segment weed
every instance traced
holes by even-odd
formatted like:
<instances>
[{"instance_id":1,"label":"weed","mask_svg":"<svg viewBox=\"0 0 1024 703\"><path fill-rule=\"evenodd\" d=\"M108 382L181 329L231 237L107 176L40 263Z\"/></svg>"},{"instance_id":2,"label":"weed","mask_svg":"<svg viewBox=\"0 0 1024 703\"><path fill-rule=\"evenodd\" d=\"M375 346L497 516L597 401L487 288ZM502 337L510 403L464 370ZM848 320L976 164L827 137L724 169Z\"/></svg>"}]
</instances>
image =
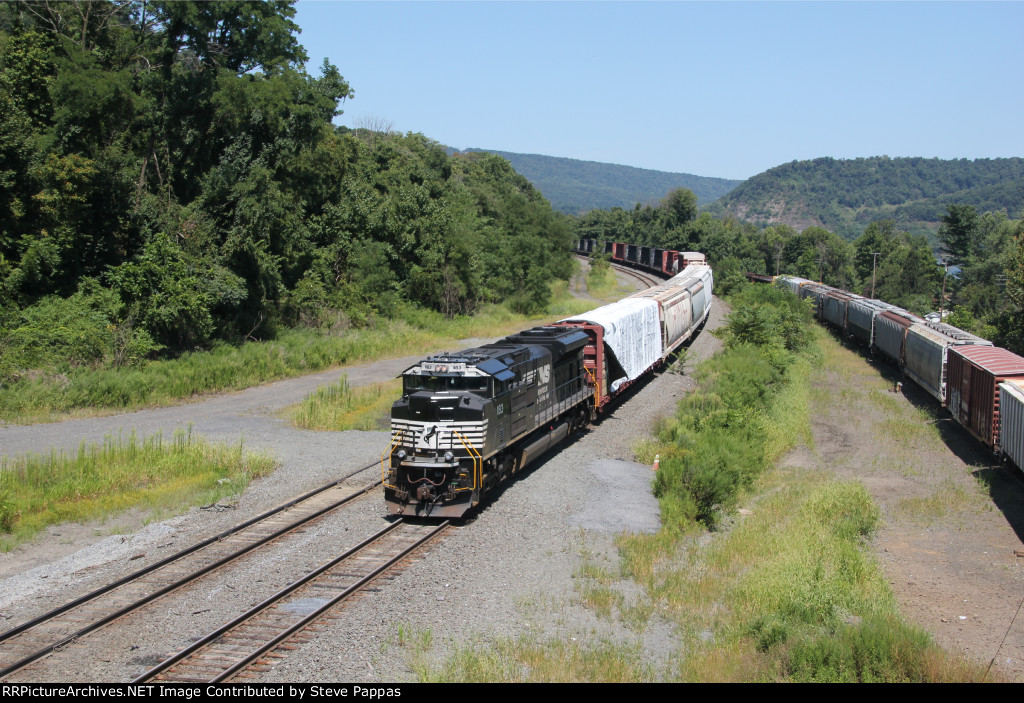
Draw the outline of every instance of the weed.
<instances>
[{"instance_id":1,"label":"weed","mask_svg":"<svg viewBox=\"0 0 1024 703\"><path fill-rule=\"evenodd\" d=\"M904 623L893 615L867 617L857 625L843 625L837 632L807 635L794 642L784 654L784 672L791 680L801 682L957 682L982 681L985 675L984 668L946 654L936 647L927 633Z\"/></svg>"},{"instance_id":2,"label":"weed","mask_svg":"<svg viewBox=\"0 0 1024 703\"><path fill-rule=\"evenodd\" d=\"M402 383L400 379L353 388L348 385L347 377L343 375L336 383L322 386L306 396L300 403L282 410L280 414L291 419L296 426L304 429L340 431L345 430L379 430L383 420L385 428L388 410L401 393Z\"/></svg>"},{"instance_id":3,"label":"weed","mask_svg":"<svg viewBox=\"0 0 1024 703\"><path fill-rule=\"evenodd\" d=\"M614 609L621 609L624 602L622 594L608 586L597 584L589 583L582 586L580 590L582 603L595 611L599 617L611 618Z\"/></svg>"},{"instance_id":4,"label":"weed","mask_svg":"<svg viewBox=\"0 0 1024 703\"><path fill-rule=\"evenodd\" d=\"M601 682L611 683L652 681L655 675L638 647L620 645L603 640L585 644L576 637L543 640L527 637L514 640L502 640L490 645L476 645L459 649L442 671L436 673L431 679L452 682Z\"/></svg>"},{"instance_id":5,"label":"weed","mask_svg":"<svg viewBox=\"0 0 1024 703\"><path fill-rule=\"evenodd\" d=\"M153 511L178 511L189 506L213 503L243 490L251 479L270 473L275 462L269 457L244 451L241 445L229 446L208 443L187 431L177 431L169 443L159 434L141 439L133 433L128 437L107 437L102 446L82 444L72 457L55 450L46 455L26 455L0 461L0 493L8 496L4 531L12 535L4 540L7 546L29 538L47 526L61 522L97 519L136 506Z\"/></svg>"},{"instance_id":6,"label":"weed","mask_svg":"<svg viewBox=\"0 0 1024 703\"><path fill-rule=\"evenodd\" d=\"M950 479L946 479L929 496L904 498L896 505L895 512L899 516L925 526L930 525L948 515L957 515L968 510L977 510L990 503L981 499L981 488L970 493Z\"/></svg>"}]
</instances>

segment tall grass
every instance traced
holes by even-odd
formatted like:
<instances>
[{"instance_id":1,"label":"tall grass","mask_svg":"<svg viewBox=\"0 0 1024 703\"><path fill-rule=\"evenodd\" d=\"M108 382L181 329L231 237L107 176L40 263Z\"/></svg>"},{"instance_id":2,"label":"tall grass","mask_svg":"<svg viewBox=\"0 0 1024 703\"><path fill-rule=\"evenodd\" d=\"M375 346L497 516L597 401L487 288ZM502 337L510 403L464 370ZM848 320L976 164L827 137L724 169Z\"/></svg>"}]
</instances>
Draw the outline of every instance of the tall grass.
<instances>
[{"instance_id":1,"label":"tall grass","mask_svg":"<svg viewBox=\"0 0 1024 703\"><path fill-rule=\"evenodd\" d=\"M352 363L414 354L446 347L458 340L473 337L498 337L595 307L592 301L578 301L570 296L564 282L554 284L550 311L532 317L513 313L505 306L489 305L475 315L445 318L442 314L407 304L394 309L392 319L377 319L366 329L349 329L337 334L305 328L284 330L273 340L247 343L237 346L220 343L208 351L186 353L174 359L152 361L133 368L109 369L75 368L60 374L26 374L18 380L0 385L0 420L23 423L56 420L71 412L117 411L139 407L171 404L206 393L238 389Z\"/></svg>"},{"instance_id":2,"label":"tall grass","mask_svg":"<svg viewBox=\"0 0 1024 703\"><path fill-rule=\"evenodd\" d=\"M600 257L595 257L591 262L586 278L587 291L593 297L603 300L616 300L632 292L630 288L620 283L608 260Z\"/></svg>"},{"instance_id":3,"label":"tall grass","mask_svg":"<svg viewBox=\"0 0 1024 703\"><path fill-rule=\"evenodd\" d=\"M816 471L788 473L778 472L761 486L764 492L750 515L720 539L694 550L685 570L675 567L662 572L657 589L678 623L690 636L688 655L676 672L682 680L708 680L724 658L732 661L727 680L844 681L962 681L983 679L984 668L943 652L925 632L902 621L889 586L866 542L878 523L878 510L861 483L836 482ZM698 632L714 634L698 638Z\"/></svg>"},{"instance_id":4,"label":"tall grass","mask_svg":"<svg viewBox=\"0 0 1024 703\"><path fill-rule=\"evenodd\" d=\"M504 639L491 646L461 646L441 671L419 671L422 681L470 682L604 682L609 683L632 682L646 682L654 680L654 672L639 648L606 641L589 644L573 641L549 640L525 637L518 639Z\"/></svg>"},{"instance_id":5,"label":"tall grass","mask_svg":"<svg viewBox=\"0 0 1024 703\"><path fill-rule=\"evenodd\" d=\"M241 492L252 479L268 474L275 464L269 456L243 451L242 445L230 446L209 443L187 431L178 431L169 442L159 434L149 437L107 437L102 445L82 445L74 455L53 451L46 455L28 455L0 459L0 549L7 550L50 525L70 521L78 522L101 518L132 507L161 511L177 511L192 505L212 503Z\"/></svg>"},{"instance_id":6,"label":"tall grass","mask_svg":"<svg viewBox=\"0 0 1024 703\"><path fill-rule=\"evenodd\" d=\"M293 422L296 426L304 429L336 431L349 430L369 430L386 429L388 412L395 399L401 395L402 383L401 378L351 389L347 381L347 377L343 375L336 383L322 386L309 394L299 403L283 410L282 414Z\"/></svg>"}]
</instances>

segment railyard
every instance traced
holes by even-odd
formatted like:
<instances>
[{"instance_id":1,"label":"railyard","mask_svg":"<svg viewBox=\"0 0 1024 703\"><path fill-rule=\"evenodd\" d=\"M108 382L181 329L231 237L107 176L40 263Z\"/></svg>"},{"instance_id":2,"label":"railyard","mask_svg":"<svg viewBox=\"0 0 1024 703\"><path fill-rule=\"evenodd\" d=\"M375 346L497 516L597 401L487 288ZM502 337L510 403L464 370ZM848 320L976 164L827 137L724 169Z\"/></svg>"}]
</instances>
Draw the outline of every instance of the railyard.
<instances>
[{"instance_id":1,"label":"railyard","mask_svg":"<svg viewBox=\"0 0 1024 703\"><path fill-rule=\"evenodd\" d=\"M343 613L289 644L286 656L274 658L251 676L265 681L386 681L415 679L469 642L490 643L513 637L549 637L581 644L617 641L638 649L656 679L666 675L680 643L672 625L654 616L640 633L614 618L603 617L580 601L578 575L583 561L616 562L615 533L658 529L657 505L648 493L649 467L631 463L631 441L649 432L655 418L668 414L693 381L686 376L663 373L606 420L508 487L466 529L458 531L423 559L387 579L373 598L357 598ZM892 472L879 467L893 455L876 442L851 396L878 392L864 385L884 372L852 359L852 369L824 375L814 425L815 447L797 449L783 463L861 478L887 511L886 525L875 542L904 610L948 647L966 651L977 660L998 654L993 669L1010 678L1020 677L1020 635L1010 628L1021 571L1012 552L1021 544L1014 530L1021 517L1008 505L1021 489L1004 475L991 482L998 510L985 509L968 474L981 459L955 446L928 446L925 468L902 464ZM6 596L0 610L7 621L45 608L230 525L312 487L337 470L339 445L352 459L371 460L378 433L349 433L320 444L330 433L297 433L288 475L281 470L253 486L232 509L199 511L104 538L97 532L118 532L125 527L86 525L76 536L61 525L36 542L0 558ZM133 632L116 630L70 645L25 680L129 680L172 652L171 638L184 642L214 629L234 611L254 604L269 590L326 559L325 541L335 548L372 532L383 517L379 497L371 493L341 520L311 530L303 543L226 572L205 587L159 604ZM235 409L208 400L214 410L210 428L226 429L228 416L248 418L264 429L245 440L280 448L279 440L294 432L269 415L269 406L290 395L285 381L269 395L256 389L231 396ZM909 501L936 495L935 484L952 480L968 498L967 505L939 512L923 524L905 511ZM689 349L688 366L709 355L719 344L708 332L722 322L723 308L717 301L711 322ZM149 413L183 412L202 422L204 411L199 404ZM83 421L121 427L126 417ZM629 600L641 597L624 582L616 585ZM912 408L928 402L912 396L897 401ZM137 413L133 422L169 422ZM62 432L69 446L75 446L75 436ZM3 428L16 438L23 428Z\"/></svg>"}]
</instances>

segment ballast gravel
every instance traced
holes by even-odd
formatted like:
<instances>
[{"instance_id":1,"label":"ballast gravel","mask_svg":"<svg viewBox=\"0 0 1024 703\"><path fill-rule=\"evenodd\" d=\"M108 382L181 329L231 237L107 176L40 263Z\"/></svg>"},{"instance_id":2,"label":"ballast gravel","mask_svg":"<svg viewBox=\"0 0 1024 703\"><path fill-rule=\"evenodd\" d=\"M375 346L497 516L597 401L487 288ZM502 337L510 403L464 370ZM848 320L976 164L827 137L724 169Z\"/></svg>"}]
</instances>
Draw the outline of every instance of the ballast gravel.
<instances>
[{"instance_id":1,"label":"ballast gravel","mask_svg":"<svg viewBox=\"0 0 1024 703\"><path fill-rule=\"evenodd\" d=\"M651 494L652 467L633 462L633 445L650 435L658 418L672 414L679 399L696 385L688 375L666 372L652 378L597 425L580 432L501 489L467 523L450 529L441 540L299 637L246 680L310 682L386 682L415 680L418 666L440 668L458 650L522 636L552 638L583 644L609 641L637 648L657 679L677 649L672 626L653 617L642 632L631 630L614 618L601 617L581 602L581 567L585 563L617 573L616 536L624 532L653 532L659 528L658 504ZM146 525L134 514L103 525L54 527L44 537L0 557L0 631L6 629L378 459L388 440L388 432L310 432L293 429L273 413L341 374L336 370L182 406L41 426L0 428L0 451L11 455L58 446L70 449L118 431L170 434L183 425L213 441L244 441L245 447L272 451L282 464L272 475L251 485L232 507L216 506ZM380 489L375 490L301 532L205 578L198 584L169 595L17 673L11 681L127 681L389 523ZM716 299L708 323L688 348L686 370L716 351L720 343L709 333L724 320L724 305ZM417 359L406 358L344 369L353 386L393 377ZM380 476L374 467L347 479L355 487ZM629 581L614 584L629 603L640 595ZM484 340L464 340L468 347Z\"/></svg>"}]
</instances>

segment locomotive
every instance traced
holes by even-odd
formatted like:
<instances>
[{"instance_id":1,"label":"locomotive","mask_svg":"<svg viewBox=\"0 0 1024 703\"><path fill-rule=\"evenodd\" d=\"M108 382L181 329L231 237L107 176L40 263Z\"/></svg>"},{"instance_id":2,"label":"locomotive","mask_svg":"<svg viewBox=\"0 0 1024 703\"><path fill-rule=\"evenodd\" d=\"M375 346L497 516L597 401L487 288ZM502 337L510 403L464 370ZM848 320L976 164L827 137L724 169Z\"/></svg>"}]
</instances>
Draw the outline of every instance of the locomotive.
<instances>
[{"instance_id":1,"label":"locomotive","mask_svg":"<svg viewBox=\"0 0 1024 703\"><path fill-rule=\"evenodd\" d=\"M695 333L710 313L713 282L711 268L696 262L655 288L551 325L532 328L479 347L429 356L403 372L403 396L392 405L390 442L381 458L385 499L390 512L414 517L460 518L498 484L518 472L577 429L593 421L614 397L664 363L666 358Z\"/></svg>"},{"instance_id":2,"label":"locomotive","mask_svg":"<svg viewBox=\"0 0 1024 703\"><path fill-rule=\"evenodd\" d=\"M391 467L385 478L385 500L392 512L419 516L458 517L478 503L485 492L515 473L591 418L593 393L585 381L583 348L590 342L587 333L572 327L538 327L509 336L494 344L429 357L403 372L403 397L392 405Z\"/></svg>"}]
</instances>

